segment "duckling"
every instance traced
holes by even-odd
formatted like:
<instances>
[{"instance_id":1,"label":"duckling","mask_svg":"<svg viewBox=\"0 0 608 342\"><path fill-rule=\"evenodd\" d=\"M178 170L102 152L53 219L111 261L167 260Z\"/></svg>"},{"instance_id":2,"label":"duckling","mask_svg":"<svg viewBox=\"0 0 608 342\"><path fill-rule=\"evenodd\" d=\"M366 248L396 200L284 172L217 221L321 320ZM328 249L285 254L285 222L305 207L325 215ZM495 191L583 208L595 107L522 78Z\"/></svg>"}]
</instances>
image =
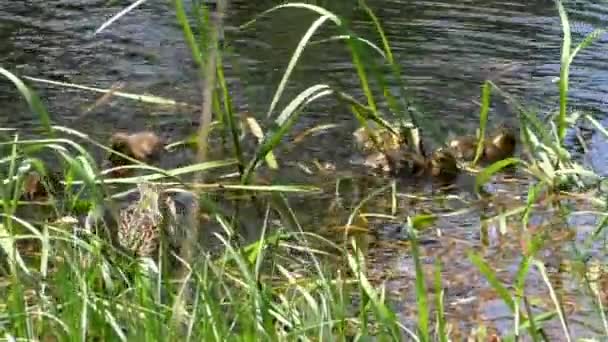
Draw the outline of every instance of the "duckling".
<instances>
[{"instance_id":1,"label":"duckling","mask_svg":"<svg viewBox=\"0 0 608 342\"><path fill-rule=\"evenodd\" d=\"M386 152L386 156L389 168L393 174L407 176L422 176L425 172L427 168L427 160L421 155L417 153L402 149L398 150L394 150Z\"/></svg>"},{"instance_id":2,"label":"duckling","mask_svg":"<svg viewBox=\"0 0 608 342\"><path fill-rule=\"evenodd\" d=\"M460 136L462 137L457 137L451 140L448 145L455 153L457 158L467 161L472 161L475 157L477 149L477 138L473 136Z\"/></svg>"},{"instance_id":3,"label":"duckling","mask_svg":"<svg viewBox=\"0 0 608 342\"><path fill-rule=\"evenodd\" d=\"M513 156L515 149L516 145L516 141L515 134L510 130L506 128L502 127L489 137L484 147L484 160L488 162L495 162Z\"/></svg>"},{"instance_id":4,"label":"duckling","mask_svg":"<svg viewBox=\"0 0 608 342\"><path fill-rule=\"evenodd\" d=\"M353 133L356 144L363 153L383 152L398 149L403 143L402 137L393 133L384 127L379 128L373 127L367 128L361 127Z\"/></svg>"},{"instance_id":5,"label":"duckling","mask_svg":"<svg viewBox=\"0 0 608 342\"><path fill-rule=\"evenodd\" d=\"M391 168L392 167L387 154L382 152L374 152L374 153L367 155L363 161L363 165L372 169L379 172L385 173L389 173L392 171Z\"/></svg>"},{"instance_id":6,"label":"duckling","mask_svg":"<svg viewBox=\"0 0 608 342\"><path fill-rule=\"evenodd\" d=\"M366 156L363 162L363 165L377 172L385 174L389 174L394 176L419 175L423 173L425 168L425 161L423 157L417 156L413 153L404 151L404 149L396 149L383 152L375 152Z\"/></svg>"},{"instance_id":7,"label":"duckling","mask_svg":"<svg viewBox=\"0 0 608 342\"><path fill-rule=\"evenodd\" d=\"M453 181L459 173L459 169L455 158L452 153L446 149L438 149L427 158L417 153L408 151L396 150L381 154L382 156L380 165L382 169L396 176L412 176L417 177L430 176L438 180L447 181Z\"/></svg>"},{"instance_id":8,"label":"duckling","mask_svg":"<svg viewBox=\"0 0 608 342\"><path fill-rule=\"evenodd\" d=\"M458 176L460 172L455 156L448 150L443 148L440 148L433 152L431 156L427 159L427 170L433 178L443 181L448 182L455 180Z\"/></svg>"},{"instance_id":9,"label":"duckling","mask_svg":"<svg viewBox=\"0 0 608 342\"><path fill-rule=\"evenodd\" d=\"M192 192L182 191L169 195L168 191L162 191L158 185L147 183L138 184L139 192L139 200L129 205L120 211L117 232L118 242L121 247L138 257L156 257L160 250L162 241L166 243L165 252L178 251L187 235L188 230L197 229L199 209L197 198Z\"/></svg>"},{"instance_id":10,"label":"duckling","mask_svg":"<svg viewBox=\"0 0 608 342\"><path fill-rule=\"evenodd\" d=\"M481 160L490 163L510 157L514 154L516 139L514 133L507 128L501 127L488 137L484 142L484 148L482 152ZM457 158L467 161L472 161L475 157L477 149L477 138L473 136L463 136L452 139L447 146L455 153Z\"/></svg>"},{"instance_id":11,"label":"duckling","mask_svg":"<svg viewBox=\"0 0 608 342\"><path fill-rule=\"evenodd\" d=\"M115 150L132 158L144 162L148 162L157 158L162 150L164 143L155 133L149 131L137 132L139 133L129 134L121 132L113 134L110 140L110 147ZM112 152L108 158L112 166L115 167L130 164L130 162L124 158Z\"/></svg>"},{"instance_id":12,"label":"duckling","mask_svg":"<svg viewBox=\"0 0 608 342\"><path fill-rule=\"evenodd\" d=\"M36 171L31 171L25 175L23 183L23 192L22 199L32 201L48 198L49 194L54 194L60 190L61 183L56 175L51 173L43 176Z\"/></svg>"}]
</instances>

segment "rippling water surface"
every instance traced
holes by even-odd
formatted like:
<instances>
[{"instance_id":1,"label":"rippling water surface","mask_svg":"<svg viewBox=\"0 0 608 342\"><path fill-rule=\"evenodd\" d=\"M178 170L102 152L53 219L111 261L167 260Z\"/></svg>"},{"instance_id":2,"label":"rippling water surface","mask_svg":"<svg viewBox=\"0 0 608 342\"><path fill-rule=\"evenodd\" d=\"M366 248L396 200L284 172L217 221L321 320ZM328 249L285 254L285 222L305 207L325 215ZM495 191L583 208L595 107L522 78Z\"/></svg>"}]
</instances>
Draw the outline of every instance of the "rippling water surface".
<instances>
[{"instance_id":1,"label":"rippling water surface","mask_svg":"<svg viewBox=\"0 0 608 342\"><path fill-rule=\"evenodd\" d=\"M561 28L554 1L436 0L370 0L369 4L381 20L396 58L403 67L404 79L419 108L447 132L473 131L478 121L478 100L482 83L488 78L523 102L544 112L557 108L557 85L553 82L559 74ZM196 71L168 1L149 1L98 35L92 35L96 28L126 5L125 1L87 0L0 0L0 65L20 75L106 88L121 82L124 91L157 95L194 104L199 102L200 91ZM273 5L273 1L233 1L228 14L226 62L229 82L238 110L248 110L262 120L293 50L316 16L303 10L283 10L262 19L242 32L237 27ZM197 114L187 110L147 105L117 98L91 111L86 110L102 95L83 91L31 83L40 94L56 122L78 129L103 141L115 130L137 130L149 126L173 140L195 131ZM347 167L352 156L350 133L356 124L349 112L330 100L312 105L295 127L301 130L323 123L341 123L340 128L306 141L296 148L280 153L281 158L290 161L320 159ZM331 82L361 97L360 86L346 49L338 42L308 46L289 84L285 100L316 83ZM581 52L572 66L570 106L591 111L601 122L607 111L608 71L607 36L602 36L596 43ZM567 5L575 41L605 24L608 12L608 2L580 0ZM30 130L39 124L7 81L0 83L0 126ZM357 33L375 42L380 42L368 17L356 7L355 0L331 0L323 3L349 21ZM463 241L478 241L479 216L469 216L440 224ZM383 263L407 273L409 259L389 248L374 250ZM605 138L594 134L591 151L592 165L599 170L606 169ZM499 95L494 94L492 122L513 122L514 112ZM470 279L451 279L459 296L470 296ZM470 268L459 248L454 264L446 266L456 274L462 266ZM316 214L326 204L300 203L310 209L312 220L322 220ZM478 314L491 319L496 312L491 306ZM336 33L328 28L320 31L316 39ZM299 179L295 172L283 176Z\"/></svg>"},{"instance_id":2,"label":"rippling water surface","mask_svg":"<svg viewBox=\"0 0 608 342\"><path fill-rule=\"evenodd\" d=\"M447 127L475 125L480 84L490 78L510 93L540 108L555 105L556 85L551 81L558 76L561 30L553 1L392 1L377 0L369 2L382 21L398 61L402 64L406 81L421 108L431 117L443 120ZM124 82L124 91L153 93L195 103L198 95L196 74L170 6L163 2L148 2L95 37L91 34L102 22L121 9L122 3L90 0L11 1L2 0L0 14L0 63L18 74L107 88L119 81ZM237 1L229 8L227 36L230 46L227 57L232 84L240 107L259 112L265 111L294 47L315 16L303 10L285 10L260 21L243 32L235 28L272 5L272 1ZM358 83L345 50L339 44L327 43L309 47L290 84L292 94L316 82L327 82L338 77L343 85L357 89ZM596 44L582 52L572 68L572 105L603 112L607 60L604 51L606 38L602 37ZM103 134L115 128L136 128L149 122L148 116L156 114L158 125L173 125L170 114L168 119L151 109L118 100L86 117L88 122L94 122L104 128L91 133ZM83 109L92 99L92 95L84 92L38 86L56 121L67 124L81 117ZM607 6L588 1L579 1L568 7L576 41L602 24L608 11ZM350 1L330 1L330 8L348 19L359 34L376 42L378 38L366 16ZM32 124L30 114L17 106L8 85L3 84L2 103L13 109L1 117L4 124L16 127L27 127ZM306 117L304 127L320 120L352 120L346 111L319 106L315 113ZM508 120L513 114L495 95L495 118ZM326 36L332 30L323 30L319 35ZM178 113L186 117L192 113Z\"/></svg>"}]
</instances>

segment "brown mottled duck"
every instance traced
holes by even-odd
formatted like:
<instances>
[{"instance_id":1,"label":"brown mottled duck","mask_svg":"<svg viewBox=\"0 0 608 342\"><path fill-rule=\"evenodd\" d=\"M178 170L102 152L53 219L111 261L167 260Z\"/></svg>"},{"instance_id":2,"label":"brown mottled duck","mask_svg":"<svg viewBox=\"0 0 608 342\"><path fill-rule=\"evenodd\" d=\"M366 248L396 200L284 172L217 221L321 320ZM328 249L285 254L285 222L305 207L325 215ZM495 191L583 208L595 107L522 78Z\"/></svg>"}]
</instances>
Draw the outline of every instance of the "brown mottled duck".
<instances>
[{"instance_id":1,"label":"brown mottled duck","mask_svg":"<svg viewBox=\"0 0 608 342\"><path fill-rule=\"evenodd\" d=\"M198 203L194 194L187 192L179 192L171 194L166 191L161 191L159 185L148 183L142 183L137 186L139 190L138 199L113 210L108 206L102 208L101 216L102 222L109 233L112 244L127 253L137 257L148 257L155 258L159 253L162 241L167 250L175 251L179 249L182 241L186 238L188 229L196 229L196 220L198 213ZM87 217L88 226L90 230L94 217L94 212Z\"/></svg>"}]
</instances>

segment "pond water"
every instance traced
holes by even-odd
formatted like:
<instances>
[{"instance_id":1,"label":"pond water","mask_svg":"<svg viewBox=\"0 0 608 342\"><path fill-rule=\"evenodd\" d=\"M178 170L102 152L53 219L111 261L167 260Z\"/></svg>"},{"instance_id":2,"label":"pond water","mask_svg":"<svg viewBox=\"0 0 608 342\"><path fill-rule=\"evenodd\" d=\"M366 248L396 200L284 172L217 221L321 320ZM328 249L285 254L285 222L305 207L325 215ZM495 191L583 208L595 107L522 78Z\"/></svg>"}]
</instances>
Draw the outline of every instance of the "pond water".
<instances>
[{"instance_id":1,"label":"pond water","mask_svg":"<svg viewBox=\"0 0 608 342\"><path fill-rule=\"evenodd\" d=\"M511 95L544 112L557 108L557 85L553 82L559 74L561 27L554 1L436 0L370 0L369 4L381 21L418 108L447 134L474 131L478 121L478 102L482 83L489 78ZM20 75L109 89L120 81L124 92L151 94L193 104L199 103L200 90L196 71L169 2L149 1L98 35L92 35L96 28L126 5L125 1L87 0L0 0L0 66ZM244 31L236 28L273 5L274 1L232 1L227 18L225 64L237 110L253 113L263 123L273 95L295 47L316 16L304 10L283 10L262 19ZM142 104L116 97L93 110L88 110L101 94L37 83L30 83L39 93L56 123L75 128L104 142L113 131L150 128L175 141L195 131L198 113L188 110ZM323 123L338 123L337 128L278 152L279 160L286 165L314 159L335 164L338 170L349 171L353 157L351 133L358 125L348 110L329 100L311 105L295 126L296 133ZM339 42L308 46L278 107L282 108L297 93L314 84L330 82L362 99L359 82L346 49ZM570 106L591 111L601 122L607 113L608 66L607 37L603 36L594 44L580 53L571 70ZM384 222L375 228L385 231L380 237L389 247L378 247L371 253L381 266L372 270L381 273L387 265L404 276L388 282L393 291L411 294L412 265L405 252L397 252L389 243L395 238ZM38 120L27 109L9 82L1 81L0 86L0 126L17 128L28 131L38 126ZM479 285L471 286L471 278L453 278L451 296L475 299L451 311L453 315L464 312L472 321L508 315L506 309L480 305L477 299L483 282L480 276L474 276ZM608 13L608 3L589 1L574 1L567 5L575 41L604 24ZM439 224L458 244L480 247L479 211L443 219ZM347 19L356 33L375 42L380 42L368 17L358 9L354 0L318 1ZM308 223L324 224L328 199L312 201L308 198L294 203ZM515 122L514 110L497 94L493 96L492 123ZM474 272L462 248L455 247L453 262L446 266L446 273ZM517 250L518 246L507 248L493 246L490 258L507 257L503 264L507 275L519 260L508 252ZM606 167L603 136L594 135L592 165L599 170ZM278 177L283 181L302 182L310 180L299 168L288 167ZM399 203L400 216L417 212L419 204ZM525 190L525 183L498 185L518 194ZM336 33L329 27L320 32L316 39ZM359 199L371 190L361 187ZM537 282L539 292L545 291L541 280ZM375 203L373 210L383 208L384 203Z\"/></svg>"}]
</instances>

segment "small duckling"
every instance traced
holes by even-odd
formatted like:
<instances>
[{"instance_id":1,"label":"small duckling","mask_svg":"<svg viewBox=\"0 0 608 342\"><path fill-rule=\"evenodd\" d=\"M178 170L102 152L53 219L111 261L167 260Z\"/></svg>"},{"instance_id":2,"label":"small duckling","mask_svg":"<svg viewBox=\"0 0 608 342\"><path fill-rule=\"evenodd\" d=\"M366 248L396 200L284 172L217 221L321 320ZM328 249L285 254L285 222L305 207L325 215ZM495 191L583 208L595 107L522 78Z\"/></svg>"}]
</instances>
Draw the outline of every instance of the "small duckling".
<instances>
[{"instance_id":1,"label":"small duckling","mask_svg":"<svg viewBox=\"0 0 608 342\"><path fill-rule=\"evenodd\" d=\"M147 162L157 157L163 148L164 142L155 133L148 131L144 131L132 134L128 134L120 132L113 134L110 140L110 144L111 148L134 159L144 162ZM128 164L130 163L123 158L113 153L108 158L113 166L120 166Z\"/></svg>"},{"instance_id":2,"label":"small duckling","mask_svg":"<svg viewBox=\"0 0 608 342\"><path fill-rule=\"evenodd\" d=\"M427 162L424 156L417 153L401 149L387 152L386 154L389 166L393 174L407 176L422 176L427 168Z\"/></svg>"},{"instance_id":3,"label":"small duckling","mask_svg":"<svg viewBox=\"0 0 608 342\"><path fill-rule=\"evenodd\" d=\"M514 156L513 155L515 150L516 144L516 140L515 135L512 131L504 127L497 130L494 134L490 136L486 143L484 147L484 160L488 162L494 162Z\"/></svg>"},{"instance_id":4,"label":"small duckling","mask_svg":"<svg viewBox=\"0 0 608 342\"><path fill-rule=\"evenodd\" d=\"M457 158L467 161L472 161L475 157L477 149L477 138L473 136L460 136L462 137L457 137L451 140L448 145L454 152Z\"/></svg>"},{"instance_id":5,"label":"small duckling","mask_svg":"<svg viewBox=\"0 0 608 342\"><path fill-rule=\"evenodd\" d=\"M56 175L50 174L43 176L36 171L31 171L25 175L23 183L23 193L22 197L24 200L33 201L47 199L50 194L54 194L58 191L61 184ZM51 188L47 189L44 182Z\"/></svg>"},{"instance_id":6,"label":"small duckling","mask_svg":"<svg viewBox=\"0 0 608 342\"><path fill-rule=\"evenodd\" d=\"M440 148L433 152L427 162L427 168L431 176L439 180L447 182L451 182L457 178L460 172L455 156L451 152L446 149Z\"/></svg>"},{"instance_id":7,"label":"small duckling","mask_svg":"<svg viewBox=\"0 0 608 342\"><path fill-rule=\"evenodd\" d=\"M384 152L397 149L403 144L403 138L391 132L385 128L377 128L371 127L369 128L361 127L353 133L356 143L360 150L364 153Z\"/></svg>"},{"instance_id":8,"label":"small duckling","mask_svg":"<svg viewBox=\"0 0 608 342\"><path fill-rule=\"evenodd\" d=\"M481 158L482 161L491 163L513 156L516 143L516 139L514 133L509 129L502 127L497 130L484 141L484 147ZM477 149L477 138L473 136L464 136L452 139L448 145L451 150L453 150L457 158L467 161L472 161L475 157Z\"/></svg>"},{"instance_id":9,"label":"small duckling","mask_svg":"<svg viewBox=\"0 0 608 342\"><path fill-rule=\"evenodd\" d=\"M458 175L460 171L457 164L456 159L453 154L446 149L437 149L428 159L416 153L400 149L388 151L386 153L378 152L371 155L365 160L365 165L382 172L404 177L412 176L416 177L429 176L441 181L449 182L454 180Z\"/></svg>"},{"instance_id":10,"label":"small duckling","mask_svg":"<svg viewBox=\"0 0 608 342\"><path fill-rule=\"evenodd\" d=\"M390 162L387 154L380 152L375 152L365 157L363 165L372 169L384 173L389 173L392 171L391 166L391 162Z\"/></svg>"},{"instance_id":11,"label":"small duckling","mask_svg":"<svg viewBox=\"0 0 608 342\"><path fill-rule=\"evenodd\" d=\"M40 197L46 195L46 189L42 183L42 179L39 173L35 171L32 171L25 175L23 185L23 197L28 200L33 200Z\"/></svg>"}]
</instances>

